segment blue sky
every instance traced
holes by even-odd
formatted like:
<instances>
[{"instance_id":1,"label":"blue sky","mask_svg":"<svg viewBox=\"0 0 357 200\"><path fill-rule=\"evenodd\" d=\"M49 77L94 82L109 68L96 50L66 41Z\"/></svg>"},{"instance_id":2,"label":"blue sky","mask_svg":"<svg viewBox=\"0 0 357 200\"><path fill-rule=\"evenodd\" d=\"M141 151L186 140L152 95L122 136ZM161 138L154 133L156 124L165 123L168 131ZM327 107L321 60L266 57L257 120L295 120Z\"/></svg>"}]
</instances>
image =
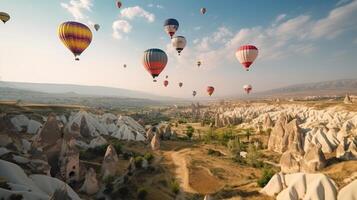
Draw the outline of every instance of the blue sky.
<instances>
[{"instance_id":1,"label":"blue sky","mask_svg":"<svg viewBox=\"0 0 357 200\"><path fill-rule=\"evenodd\" d=\"M253 84L254 92L299 83L349 78L357 78L357 1L349 0L252 0L248 1L230 0L174 0L122 0L123 5L121 9L116 8L114 0L0 0L1 11L9 12L12 18L8 23L0 26L1 47L0 52L0 75L3 80L8 81L60 83L110 86L143 91L167 96L190 97L192 90L197 90L199 96L205 96L205 89L209 84L216 87L215 96L222 96L243 94L242 85ZM101 28L97 33L92 29L94 35L92 43L82 55L80 62L74 62L71 54L63 45L57 35L58 24L69 20L75 20L91 26L95 23L101 24ZM141 64L141 56L146 49L155 47L165 50L169 57L169 62L156 85ZM180 28L176 34L185 36L189 43L179 58L171 45L169 38L163 30L163 21L168 18L176 18L180 23ZM235 51L239 46L248 43L256 45L259 49L259 55L250 72L245 71L235 58ZM169 88L163 88L162 82L165 75L169 76ZM199 69L194 65L199 58L204 64ZM208 12L202 16L199 11L201 7L206 7ZM184 84L183 89L176 86L181 80ZM125 69L121 66L125 63L129 66Z\"/></svg>"}]
</instances>

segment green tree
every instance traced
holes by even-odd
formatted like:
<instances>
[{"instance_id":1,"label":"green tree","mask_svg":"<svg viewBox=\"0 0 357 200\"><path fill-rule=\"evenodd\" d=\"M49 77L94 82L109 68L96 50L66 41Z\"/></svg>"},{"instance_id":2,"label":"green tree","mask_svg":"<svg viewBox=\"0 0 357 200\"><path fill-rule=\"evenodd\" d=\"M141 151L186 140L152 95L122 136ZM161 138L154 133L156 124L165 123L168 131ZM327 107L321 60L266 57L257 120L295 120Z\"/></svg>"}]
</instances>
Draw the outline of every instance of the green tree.
<instances>
[{"instance_id":1,"label":"green tree","mask_svg":"<svg viewBox=\"0 0 357 200\"><path fill-rule=\"evenodd\" d=\"M189 126L186 126L186 135L187 135L189 139L191 139L195 130L191 125L187 125Z\"/></svg>"}]
</instances>

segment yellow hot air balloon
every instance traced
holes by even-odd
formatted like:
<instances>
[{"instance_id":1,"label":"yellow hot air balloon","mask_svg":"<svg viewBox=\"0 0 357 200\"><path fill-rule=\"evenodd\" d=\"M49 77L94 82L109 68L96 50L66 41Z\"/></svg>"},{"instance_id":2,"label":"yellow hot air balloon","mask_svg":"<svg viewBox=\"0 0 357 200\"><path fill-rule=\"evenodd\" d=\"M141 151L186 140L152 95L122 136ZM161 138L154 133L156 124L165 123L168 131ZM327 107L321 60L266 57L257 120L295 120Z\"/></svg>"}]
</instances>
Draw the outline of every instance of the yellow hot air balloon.
<instances>
[{"instance_id":1,"label":"yellow hot air balloon","mask_svg":"<svg viewBox=\"0 0 357 200\"><path fill-rule=\"evenodd\" d=\"M10 18L9 14L8 14L4 12L0 12L0 20L4 23L6 23Z\"/></svg>"},{"instance_id":2,"label":"yellow hot air balloon","mask_svg":"<svg viewBox=\"0 0 357 200\"><path fill-rule=\"evenodd\" d=\"M74 54L75 58L75 60L79 60L78 56L80 56L83 51L89 46L92 40L92 33L90 29L85 25L81 23L77 22L69 21L70 22L65 22L60 25L58 29L58 33L59 37L66 47Z\"/></svg>"}]
</instances>

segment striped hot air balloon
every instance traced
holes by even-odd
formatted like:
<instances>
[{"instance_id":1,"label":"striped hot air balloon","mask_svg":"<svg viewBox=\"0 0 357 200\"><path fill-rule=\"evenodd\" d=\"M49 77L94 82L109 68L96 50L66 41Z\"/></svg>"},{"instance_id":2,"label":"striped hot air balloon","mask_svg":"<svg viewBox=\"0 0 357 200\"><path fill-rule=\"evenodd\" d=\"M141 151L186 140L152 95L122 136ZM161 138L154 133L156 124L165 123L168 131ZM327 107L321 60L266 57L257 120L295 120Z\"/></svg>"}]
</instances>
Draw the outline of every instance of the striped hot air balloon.
<instances>
[{"instance_id":1,"label":"striped hot air balloon","mask_svg":"<svg viewBox=\"0 0 357 200\"><path fill-rule=\"evenodd\" d=\"M78 61L81 54L90 44L92 40L92 33L90 29L85 25L81 23L70 21L61 24L58 29L58 33L59 37L64 44L74 55L76 60Z\"/></svg>"},{"instance_id":2,"label":"striped hot air balloon","mask_svg":"<svg viewBox=\"0 0 357 200\"><path fill-rule=\"evenodd\" d=\"M252 87L249 83L248 85L244 85L243 88L248 95L251 91L252 89Z\"/></svg>"},{"instance_id":3,"label":"striped hot air balloon","mask_svg":"<svg viewBox=\"0 0 357 200\"><path fill-rule=\"evenodd\" d=\"M213 86L208 86L207 88L207 92L209 95L210 97L212 95L215 89Z\"/></svg>"},{"instance_id":4,"label":"striped hot air balloon","mask_svg":"<svg viewBox=\"0 0 357 200\"><path fill-rule=\"evenodd\" d=\"M159 75L163 70L165 68L168 61L168 59L167 55L163 50L159 49L149 49L145 51L142 60L142 62L145 68L152 76L154 78L154 82L156 82L155 78L159 76Z\"/></svg>"},{"instance_id":5,"label":"striped hot air balloon","mask_svg":"<svg viewBox=\"0 0 357 200\"><path fill-rule=\"evenodd\" d=\"M185 37L181 36L177 36L173 37L171 41L173 46L176 50L178 53L178 55L180 55L182 50L185 48L187 42L186 41Z\"/></svg>"},{"instance_id":6,"label":"striped hot air balloon","mask_svg":"<svg viewBox=\"0 0 357 200\"><path fill-rule=\"evenodd\" d=\"M4 12L0 12L0 19L4 24L8 21L10 20L10 15L9 14Z\"/></svg>"},{"instance_id":7,"label":"striped hot air balloon","mask_svg":"<svg viewBox=\"0 0 357 200\"><path fill-rule=\"evenodd\" d=\"M165 87L167 87L169 83L169 81L168 80L164 80L163 84L164 84Z\"/></svg>"},{"instance_id":8,"label":"striped hot air balloon","mask_svg":"<svg viewBox=\"0 0 357 200\"><path fill-rule=\"evenodd\" d=\"M169 34L171 38L172 38L174 34L175 34L179 27L179 22L175 19L171 18L166 20L165 20L164 24L164 28L167 34Z\"/></svg>"},{"instance_id":9,"label":"striped hot air balloon","mask_svg":"<svg viewBox=\"0 0 357 200\"><path fill-rule=\"evenodd\" d=\"M236 52L236 56L239 61L244 67L248 72L249 70L249 68L256 58L257 58L258 54L258 48L253 45L242 45Z\"/></svg>"}]
</instances>

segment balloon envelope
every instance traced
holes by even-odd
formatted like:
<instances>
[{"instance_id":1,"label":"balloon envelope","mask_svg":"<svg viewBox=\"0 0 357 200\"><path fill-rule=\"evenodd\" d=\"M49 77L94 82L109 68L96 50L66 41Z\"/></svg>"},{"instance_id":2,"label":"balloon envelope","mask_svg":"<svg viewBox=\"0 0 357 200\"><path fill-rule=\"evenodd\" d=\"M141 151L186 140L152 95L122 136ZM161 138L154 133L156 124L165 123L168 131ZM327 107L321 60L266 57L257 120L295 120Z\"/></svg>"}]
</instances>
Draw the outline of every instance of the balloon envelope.
<instances>
[{"instance_id":1,"label":"balloon envelope","mask_svg":"<svg viewBox=\"0 0 357 200\"><path fill-rule=\"evenodd\" d=\"M100 28L100 25L99 24L95 24L94 27L97 32Z\"/></svg>"},{"instance_id":2,"label":"balloon envelope","mask_svg":"<svg viewBox=\"0 0 357 200\"><path fill-rule=\"evenodd\" d=\"M165 80L163 84L164 84L165 87L167 87L169 83L168 80Z\"/></svg>"},{"instance_id":3,"label":"balloon envelope","mask_svg":"<svg viewBox=\"0 0 357 200\"><path fill-rule=\"evenodd\" d=\"M200 12L201 10L201 14L205 14L207 10L206 8L201 8Z\"/></svg>"},{"instance_id":4,"label":"balloon envelope","mask_svg":"<svg viewBox=\"0 0 357 200\"><path fill-rule=\"evenodd\" d=\"M165 20L164 24L164 28L167 34L169 34L171 38L175 34L179 27L179 22L175 19L171 18L166 20Z\"/></svg>"},{"instance_id":5,"label":"balloon envelope","mask_svg":"<svg viewBox=\"0 0 357 200\"><path fill-rule=\"evenodd\" d=\"M117 1L116 4L117 8L121 8L122 4L121 1Z\"/></svg>"},{"instance_id":6,"label":"balloon envelope","mask_svg":"<svg viewBox=\"0 0 357 200\"><path fill-rule=\"evenodd\" d=\"M171 41L174 48L175 48L179 55L180 55L181 51L185 48L187 42L185 38L186 37L180 36L176 36L174 37L173 37Z\"/></svg>"},{"instance_id":7,"label":"balloon envelope","mask_svg":"<svg viewBox=\"0 0 357 200\"><path fill-rule=\"evenodd\" d=\"M90 29L85 25L81 23L77 22L69 21L61 24L58 29L58 33L59 37L64 44L74 55L76 60L79 60L78 56L80 56L83 51L89 46L92 40L92 33Z\"/></svg>"},{"instance_id":8,"label":"balloon envelope","mask_svg":"<svg viewBox=\"0 0 357 200\"><path fill-rule=\"evenodd\" d=\"M197 66L200 67L202 63L200 62L202 61L197 61Z\"/></svg>"},{"instance_id":9,"label":"balloon envelope","mask_svg":"<svg viewBox=\"0 0 357 200\"><path fill-rule=\"evenodd\" d=\"M207 92L209 95L210 96L213 94L214 90L215 90L213 86L208 86L207 88Z\"/></svg>"},{"instance_id":10,"label":"balloon envelope","mask_svg":"<svg viewBox=\"0 0 357 200\"><path fill-rule=\"evenodd\" d=\"M183 83L181 81L179 84L180 89L183 85Z\"/></svg>"},{"instance_id":11,"label":"balloon envelope","mask_svg":"<svg viewBox=\"0 0 357 200\"><path fill-rule=\"evenodd\" d=\"M160 74L166 66L168 59L167 55L163 50L159 49L149 49L144 52L144 54L142 60L143 65L145 68L152 76L154 78L160 75Z\"/></svg>"},{"instance_id":12,"label":"balloon envelope","mask_svg":"<svg viewBox=\"0 0 357 200\"><path fill-rule=\"evenodd\" d=\"M193 91L192 94L194 97L198 94L197 93L196 91Z\"/></svg>"},{"instance_id":13,"label":"balloon envelope","mask_svg":"<svg viewBox=\"0 0 357 200\"><path fill-rule=\"evenodd\" d=\"M252 86L248 84L249 85L244 85L243 88L248 95L252 89Z\"/></svg>"},{"instance_id":14,"label":"balloon envelope","mask_svg":"<svg viewBox=\"0 0 357 200\"><path fill-rule=\"evenodd\" d=\"M244 67L248 72L249 68L256 58L257 58L258 54L258 48L253 45L242 45L236 52L236 56L239 61Z\"/></svg>"},{"instance_id":15,"label":"balloon envelope","mask_svg":"<svg viewBox=\"0 0 357 200\"><path fill-rule=\"evenodd\" d=\"M9 14L4 12L0 12L0 19L4 24L8 21L10 20L10 15Z\"/></svg>"}]
</instances>

